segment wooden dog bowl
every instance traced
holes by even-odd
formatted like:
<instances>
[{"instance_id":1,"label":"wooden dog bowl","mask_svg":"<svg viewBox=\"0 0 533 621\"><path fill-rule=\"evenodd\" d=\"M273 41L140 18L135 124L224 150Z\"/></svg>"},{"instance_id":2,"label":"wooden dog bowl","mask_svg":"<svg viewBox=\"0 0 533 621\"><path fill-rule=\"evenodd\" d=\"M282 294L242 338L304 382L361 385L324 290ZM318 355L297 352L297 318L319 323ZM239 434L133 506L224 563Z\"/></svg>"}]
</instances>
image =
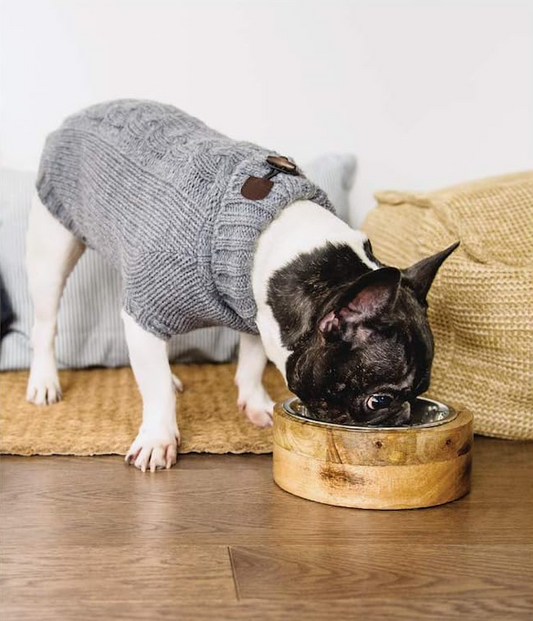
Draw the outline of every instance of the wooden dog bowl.
<instances>
[{"instance_id":1,"label":"wooden dog bowl","mask_svg":"<svg viewBox=\"0 0 533 621\"><path fill-rule=\"evenodd\" d=\"M283 489L298 496L314 501L341 506L374 509L402 509L427 507L447 503L468 494L470 487L473 433L471 413L465 410L456 411L436 401L419 398L412 409L409 425L401 427L368 427L333 424L312 419L296 397L276 405L274 412L273 449L274 480Z\"/></svg>"}]
</instances>

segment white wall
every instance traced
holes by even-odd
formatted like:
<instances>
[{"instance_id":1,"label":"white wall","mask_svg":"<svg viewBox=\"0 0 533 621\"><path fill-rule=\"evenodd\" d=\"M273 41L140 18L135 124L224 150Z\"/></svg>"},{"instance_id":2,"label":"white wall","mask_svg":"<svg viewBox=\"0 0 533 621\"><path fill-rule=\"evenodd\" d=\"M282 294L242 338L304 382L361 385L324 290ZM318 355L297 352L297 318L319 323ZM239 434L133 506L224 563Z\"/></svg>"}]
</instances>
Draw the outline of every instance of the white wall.
<instances>
[{"instance_id":1,"label":"white wall","mask_svg":"<svg viewBox=\"0 0 533 621\"><path fill-rule=\"evenodd\" d=\"M533 153L533 3L526 0L396 2L341 0L260 1L214 0L1 0L0 33L1 106L0 110L1 164L30 170L36 168L44 136L68 114L92 102L121 97L143 97L174 103L229 135L262 143L303 161L325 151L349 151L359 156L359 170L354 200L358 214L372 206L372 191L382 188L426 189L472 178L532 167Z\"/></svg>"}]
</instances>

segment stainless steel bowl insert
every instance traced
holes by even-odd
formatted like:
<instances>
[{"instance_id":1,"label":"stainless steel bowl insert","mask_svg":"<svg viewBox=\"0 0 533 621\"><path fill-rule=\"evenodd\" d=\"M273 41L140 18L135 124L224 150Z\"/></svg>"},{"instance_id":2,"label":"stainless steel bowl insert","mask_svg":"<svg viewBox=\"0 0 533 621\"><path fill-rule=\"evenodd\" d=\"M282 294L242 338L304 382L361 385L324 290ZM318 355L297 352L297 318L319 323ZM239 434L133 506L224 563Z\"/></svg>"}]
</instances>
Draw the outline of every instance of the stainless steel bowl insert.
<instances>
[{"instance_id":1,"label":"stainless steel bowl insert","mask_svg":"<svg viewBox=\"0 0 533 621\"><path fill-rule=\"evenodd\" d=\"M283 406L284 411L292 417L305 422L320 425L368 432L381 430L394 431L400 431L412 428L428 428L437 426L454 420L458 413L452 408L444 404L437 401L421 397L417 398L411 409L409 421L396 426L378 425L345 424L331 423L316 419L312 414L300 401L297 397L292 397L284 401Z\"/></svg>"}]
</instances>

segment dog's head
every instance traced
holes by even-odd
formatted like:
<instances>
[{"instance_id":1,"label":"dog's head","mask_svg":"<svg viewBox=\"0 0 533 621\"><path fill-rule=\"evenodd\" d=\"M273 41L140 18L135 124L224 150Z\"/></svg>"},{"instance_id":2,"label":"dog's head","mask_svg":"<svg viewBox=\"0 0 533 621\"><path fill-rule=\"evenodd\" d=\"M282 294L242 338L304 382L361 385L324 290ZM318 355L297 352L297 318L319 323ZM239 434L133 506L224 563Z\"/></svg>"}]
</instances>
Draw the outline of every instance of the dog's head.
<instances>
[{"instance_id":1,"label":"dog's head","mask_svg":"<svg viewBox=\"0 0 533 621\"><path fill-rule=\"evenodd\" d=\"M367 272L347 285L320 308L315 316L314 327L296 342L286 364L288 386L317 417L326 421L344 423L394 424L407 417L410 403L428 389L434 352L434 342L428 321L426 296L440 266L459 244L455 244L441 252L423 260L404 270L384 266Z\"/></svg>"}]
</instances>

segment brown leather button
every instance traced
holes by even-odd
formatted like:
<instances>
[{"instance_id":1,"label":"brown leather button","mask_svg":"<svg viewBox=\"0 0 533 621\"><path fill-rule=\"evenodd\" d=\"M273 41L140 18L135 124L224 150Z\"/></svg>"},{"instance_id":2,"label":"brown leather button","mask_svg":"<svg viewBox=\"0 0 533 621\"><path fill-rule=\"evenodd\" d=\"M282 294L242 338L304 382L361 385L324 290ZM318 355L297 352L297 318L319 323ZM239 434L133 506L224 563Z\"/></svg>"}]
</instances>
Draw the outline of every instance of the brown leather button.
<instances>
[{"instance_id":1,"label":"brown leather button","mask_svg":"<svg viewBox=\"0 0 533 621\"><path fill-rule=\"evenodd\" d=\"M280 156L271 155L266 158L267 163L274 169L284 173L294 175L298 175L299 173L298 167L286 157Z\"/></svg>"},{"instance_id":2,"label":"brown leather button","mask_svg":"<svg viewBox=\"0 0 533 621\"><path fill-rule=\"evenodd\" d=\"M274 184L273 182L267 179L250 176L242 186L241 191L242 196L250 200L260 200L266 198L270 192Z\"/></svg>"}]
</instances>

